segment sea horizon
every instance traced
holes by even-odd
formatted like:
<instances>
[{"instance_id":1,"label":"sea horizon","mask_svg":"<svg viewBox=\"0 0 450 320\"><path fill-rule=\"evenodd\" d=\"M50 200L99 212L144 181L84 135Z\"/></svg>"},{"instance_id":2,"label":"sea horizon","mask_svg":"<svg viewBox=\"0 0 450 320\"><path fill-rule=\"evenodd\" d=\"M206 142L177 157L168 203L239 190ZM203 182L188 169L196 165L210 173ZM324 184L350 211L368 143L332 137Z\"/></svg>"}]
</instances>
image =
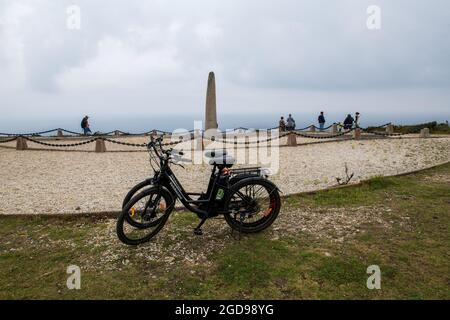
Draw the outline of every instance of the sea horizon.
<instances>
[{"instance_id":1,"label":"sea horizon","mask_svg":"<svg viewBox=\"0 0 450 320\"><path fill-rule=\"evenodd\" d=\"M191 113L164 115L97 115L93 112L90 116L90 125L93 132L108 132L116 130L131 133L147 132L154 129L171 132L177 129L183 129L190 130L194 128L195 121L203 121L204 115L197 113ZM76 132L81 132L80 124L83 115L78 116L38 117L28 118L24 117L20 118L9 117L0 119L0 133L16 134L37 132L61 128ZM414 113L402 114L392 113L388 114L368 113L361 112L361 127L382 125L391 122L396 125L412 125L436 121L443 124L450 119L450 113ZM276 127L281 116L287 118L288 114L275 114L271 113L251 114L218 114L218 121L219 127L222 131L237 128L249 128L266 129ZM303 112L305 113L293 113L297 128L302 128L313 124L317 125L317 114ZM346 114L330 112L325 114L327 125L337 122L343 122Z\"/></svg>"}]
</instances>

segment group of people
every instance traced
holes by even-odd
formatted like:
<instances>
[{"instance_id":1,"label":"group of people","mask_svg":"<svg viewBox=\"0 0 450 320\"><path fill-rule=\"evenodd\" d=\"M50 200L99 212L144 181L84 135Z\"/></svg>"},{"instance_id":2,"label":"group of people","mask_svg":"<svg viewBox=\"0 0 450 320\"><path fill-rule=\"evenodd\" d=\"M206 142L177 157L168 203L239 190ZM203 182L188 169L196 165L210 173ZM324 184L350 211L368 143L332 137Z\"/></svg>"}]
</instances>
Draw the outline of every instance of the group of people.
<instances>
[{"instance_id":1,"label":"group of people","mask_svg":"<svg viewBox=\"0 0 450 320\"><path fill-rule=\"evenodd\" d=\"M351 114L348 114L343 124L339 123L338 124L339 131L341 131L343 127L344 129L345 130L351 130L353 127L358 128L359 128L360 120L360 113L356 111L354 119Z\"/></svg>"},{"instance_id":2,"label":"group of people","mask_svg":"<svg viewBox=\"0 0 450 320\"><path fill-rule=\"evenodd\" d=\"M285 122L283 115L281 118L279 122L279 127L280 131L290 131L295 130L295 125L296 127L295 121L290 113L289 116L287 120Z\"/></svg>"},{"instance_id":3,"label":"group of people","mask_svg":"<svg viewBox=\"0 0 450 320\"><path fill-rule=\"evenodd\" d=\"M360 113L356 112L354 117L350 114L348 114L343 123L339 122L337 124L339 131L346 130L350 130L354 127L358 128L360 123ZM283 115L279 122L279 131L290 131L295 130L295 120L293 119L290 113L288 118L285 122ZM325 116L323 111L319 114L318 118L319 130L322 131L324 130L326 121Z\"/></svg>"}]
</instances>

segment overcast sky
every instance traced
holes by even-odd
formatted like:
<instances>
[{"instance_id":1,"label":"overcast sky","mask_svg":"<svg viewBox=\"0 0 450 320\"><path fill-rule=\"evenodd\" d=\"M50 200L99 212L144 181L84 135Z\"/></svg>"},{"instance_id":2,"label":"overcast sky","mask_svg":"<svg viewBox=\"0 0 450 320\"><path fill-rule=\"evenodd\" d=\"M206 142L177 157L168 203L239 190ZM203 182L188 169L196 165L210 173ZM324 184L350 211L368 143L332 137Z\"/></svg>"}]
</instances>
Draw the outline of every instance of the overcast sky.
<instances>
[{"instance_id":1,"label":"overcast sky","mask_svg":"<svg viewBox=\"0 0 450 320\"><path fill-rule=\"evenodd\" d=\"M216 75L219 112L308 112L323 109L329 112L346 112L350 109L366 112L450 112L450 2L446 0L417 1L413 0L322 0L301 1L297 0L222 0L166 0L112 0L106 1L0 0L0 99L1 117L31 118L36 115L125 114L144 114L186 112L203 112L208 71L215 71ZM367 9L371 4L381 7L381 30L367 29ZM81 8L81 29L69 29L66 10L71 4Z\"/></svg>"}]
</instances>

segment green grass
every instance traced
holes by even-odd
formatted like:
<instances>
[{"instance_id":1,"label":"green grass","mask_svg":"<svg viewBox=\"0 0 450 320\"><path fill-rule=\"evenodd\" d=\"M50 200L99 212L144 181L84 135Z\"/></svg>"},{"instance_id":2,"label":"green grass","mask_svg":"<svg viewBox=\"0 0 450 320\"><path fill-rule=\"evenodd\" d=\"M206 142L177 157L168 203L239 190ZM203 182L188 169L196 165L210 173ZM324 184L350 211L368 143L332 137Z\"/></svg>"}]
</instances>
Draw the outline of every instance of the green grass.
<instances>
[{"instance_id":1,"label":"green grass","mask_svg":"<svg viewBox=\"0 0 450 320\"><path fill-rule=\"evenodd\" d=\"M450 299L450 293L450 214L450 164L412 175L392 178L375 178L359 186L286 197L281 215L288 215L293 210L311 210L322 211L340 209L356 210L363 206L375 211L380 210L382 219L387 225L371 222L361 224L363 231L340 242L308 232L290 232L277 231L279 236L274 239L272 230L236 240L214 229L204 228L206 234L203 238L194 237L190 231L197 221L194 216L178 212L170 219L168 229L159 234L156 242L140 248L130 248L120 244L114 237L114 222L106 218L72 217L0 217L0 299L179 299L217 298L226 299ZM66 286L66 267L73 264L80 265L82 272L82 290L68 290ZM382 276L382 290L367 290L367 266L380 265ZM205 258L199 263L187 262L184 256L192 253ZM152 250L160 250L160 255L153 259ZM170 255L176 256L175 260L165 259Z\"/></svg>"}]
</instances>

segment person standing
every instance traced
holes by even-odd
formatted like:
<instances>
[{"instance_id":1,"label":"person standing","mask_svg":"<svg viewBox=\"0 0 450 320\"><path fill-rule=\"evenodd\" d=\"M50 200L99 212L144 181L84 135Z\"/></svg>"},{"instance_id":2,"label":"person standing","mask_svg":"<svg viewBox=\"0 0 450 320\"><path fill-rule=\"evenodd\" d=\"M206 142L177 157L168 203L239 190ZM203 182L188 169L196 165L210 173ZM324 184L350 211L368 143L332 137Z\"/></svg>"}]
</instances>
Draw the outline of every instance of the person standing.
<instances>
[{"instance_id":1,"label":"person standing","mask_svg":"<svg viewBox=\"0 0 450 320\"><path fill-rule=\"evenodd\" d=\"M288 131L296 130L295 129L295 125L296 127L295 121L290 113L286 123L286 127Z\"/></svg>"},{"instance_id":2,"label":"person standing","mask_svg":"<svg viewBox=\"0 0 450 320\"><path fill-rule=\"evenodd\" d=\"M360 127L360 114L361 113L357 112L355 114L355 127L358 128Z\"/></svg>"},{"instance_id":3,"label":"person standing","mask_svg":"<svg viewBox=\"0 0 450 320\"><path fill-rule=\"evenodd\" d=\"M286 131L286 123L283 116L282 116L279 122L279 131L282 132Z\"/></svg>"},{"instance_id":4,"label":"person standing","mask_svg":"<svg viewBox=\"0 0 450 320\"><path fill-rule=\"evenodd\" d=\"M81 127L83 130L84 135L92 134L91 130L90 129L89 120L88 122L89 117L87 115L82 119L81 123Z\"/></svg>"},{"instance_id":5,"label":"person standing","mask_svg":"<svg viewBox=\"0 0 450 320\"><path fill-rule=\"evenodd\" d=\"M319 128L320 126L320 131L323 131L324 129L325 123L326 121L324 116L324 112L322 112L324 111L320 112L320 114L318 118Z\"/></svg>"}]
</instances>

